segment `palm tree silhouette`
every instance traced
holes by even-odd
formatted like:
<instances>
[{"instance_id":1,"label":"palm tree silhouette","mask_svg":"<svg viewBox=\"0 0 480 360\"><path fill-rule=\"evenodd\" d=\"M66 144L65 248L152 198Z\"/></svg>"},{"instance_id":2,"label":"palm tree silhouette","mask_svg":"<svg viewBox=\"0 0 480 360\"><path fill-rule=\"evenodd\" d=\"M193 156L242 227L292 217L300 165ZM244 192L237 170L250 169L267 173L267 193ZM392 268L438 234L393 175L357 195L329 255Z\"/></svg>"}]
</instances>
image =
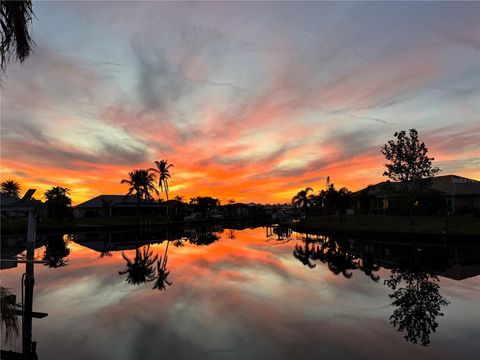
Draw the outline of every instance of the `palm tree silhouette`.
<instances>
[{"instance_id":1,"label":"palm tree silhouette","mask_svg":"<svg viewBox=\"0 0 480 360\"><path fill-rule=\"evenodd\" d=\"M313 191L313 189L309 187L308 187L303 190L299 191L292 199L292 203L295 208L302 209L304 212L306 217L308 207L312 205L311 204L312 199L309 195L309 192Z\"/></svg>"},{"instance_id":2,"label":"palm tree silhouette","mask_svg":"<svg viewBox=\"0 0 480 360\"><path fill-rule=\"evenodd\" d=\"M117 272L121 275L127 274L126 280L129 284L138 285L155 280L155 270L154 265L157 260L158 256L156 255L152 257L153 253L150 249L150 245L146 245L141 251L139 247L136 250L136 254L134 259L128 258L122 251L122 257L125 259L127 268L125 270Z\"/></svg>"},{"instance_id":3,"label":"palm tree silhouette","mask_svg":"<svg viewBox=\"0 0 480 360\"><path fill-rule=\"evenodd\" d=\"M1 183L1 191L2 193L17 199L21 197L19 195L20 191L21 187L20 187L19 183L14 180L6 180Z\"/></svg>"},{"instance_id":4,"label":"palm tree silhouette","mask_svg":"<svg viewBox=\"0 0 480 360\"><path fill-rule=\"evenodd\" d=\"M29 26L35 16L33 10L31 0L17 1L4 1L2 0L0 4L1 41L0 50L1 59L0 66L0 71L5 72L8 61L12 58L22 63L28 58L35 43L31 38L29 31Z\"/></svg>"},{"instance_id":5,"label":"palm tree silhouette","mask_svg":"<svg viewBox=\"0 0 480 360\"><path fill-rule=\"evenodd\" d=\"M0 309L1 317L2 333L5 337L4 341L8 342L13 335L19 333L20 324L16 313L15 302L13 299L14 295L7 289L2 286L0 288ZM3 327L5 328L5 332L3 332Z\"/></svg>"},{"instance_id":6,"label":"palm tree silhouette","mask_svg":"<svg viewBox=\"0 0 480 360\"><path fill-rule=\"evenodd\" d=\"M139 205L142 200L153 200L153 195L152 197L151 192L155 192L158 196L158 192L154 184L155 178L154 174L151 174L148 170L143 169L135 170L128 173L130 179L125 179L121 180L122 185L124 182L130 186L128 193L125 196L125 198L135 193L137 200L137 218L139 215Z\"/></svg>"},{"instance_id":7,"label":"palm tree silhouette","mask_svg":"<svg viewBox=\"0 0 480 360\"><path fill-rule=\"evenodd\" d=\"M45 192L44 195L48 209L49 217L56 219L60 219L68 215L68 210L71 205L72 201L70 197L70 189L63 187L55 186Z\"/></svg>"},{"instance_id":8,"label":"palm tree silhouette","mask_svg":"<svg viewBox=\"0 0 480 360\"><path fill-rule=\"evenodd\" d=\"M167 244L163 258L163 260L161 256L158 260L157 263L157 276L154 284L153 289L157 289L161 291L166 290L167 285L170 286L172 285L172 282L168 280L168 276L170 275L170 270L168 270L166 266L167 266L168 256L167 254L170 241L167 241Z\"/></svg>"},{"instance_id":9,"label":"palm tree silhouette","mask_svg":"<svg viewBox=\"0 0 480 360\"><path fill-rule=\"evenodd\" d=\"M157 168L151 168L150 170L157 172L159 175L158 180L158 184L162 192L163 191L164 191L166 195L167 201L169 200L168 194L169 192L169 188L168 181L171 177L170 173L169 172L169 168L174 166L172 164L168 164L168 160L161 160L159 161L155 161Z\"/></svg>"}]
</instances>

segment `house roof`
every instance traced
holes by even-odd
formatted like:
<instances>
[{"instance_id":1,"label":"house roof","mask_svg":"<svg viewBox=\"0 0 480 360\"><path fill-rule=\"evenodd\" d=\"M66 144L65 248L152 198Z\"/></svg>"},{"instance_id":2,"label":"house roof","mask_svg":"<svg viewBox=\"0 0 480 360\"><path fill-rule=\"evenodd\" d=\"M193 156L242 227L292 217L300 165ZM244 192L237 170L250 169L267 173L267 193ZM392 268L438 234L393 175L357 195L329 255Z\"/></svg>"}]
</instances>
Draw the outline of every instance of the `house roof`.
<instances>
[{"instance_id":1,"label":"house roof","mask_svg":"<svg viewBox=\"0 0 480 360\"><path fill-rule=\"evenodd\" d=\"M121 203L136 203L136 196L114 195L100 195L93 198L75 206L75 208L102 208L107 201L110 205L115 205Z\"/></svg>"},{"instance_id":2,"label":"house roof","mask_svg":"<svg viewBox=\"0 0 480 360\"><path fill-rule=\"evenodd\" d=\"M450 195L480 195L480 181L459 176L453 175L446 175L432 178L432 189L441 191Z\"/></svg>"},{"instance_id":3,"label":"house roof","mask_svg":"<svg viewBox=\"0 0 480 360\"><path fill-rule=\"evenodd\" d=\"M441 176L432 177L432 183L430 189L442 192L449 195L480 195L480 181L455 175L445 175ZM401 182L390 182L386 181L375 184L368 187L368 191L369 195L373 195L381 197L386 195L389 190L392 191L401 190ZM358 196L364 189L353 193Z\"/></svg>"},{"instance_id":4,"label":"house roof","mask_svg":"<svg viewBox=\"0 0 480 360\"><path fill-rule=\"evenodd\" d=\"M42 206L43 204L41 200L34 199L32 196L36 189L29 189L26 193L22 198L16 198L4 193L1 193L1 199L0 204L2 209L11 210L15 210L15 208L36 207Z\"/></svg>"},{"instance_id":5,"label":"house roof","mask_svg":"<svg viewBox=\"0 0 480 360\"><path fill-rule=\"evenodd\" d=\"M21 199L16 198L4 193L1 193L1 205L3 206L7 206L15 203L19 201Z\"/></svg>"}]
</instances>

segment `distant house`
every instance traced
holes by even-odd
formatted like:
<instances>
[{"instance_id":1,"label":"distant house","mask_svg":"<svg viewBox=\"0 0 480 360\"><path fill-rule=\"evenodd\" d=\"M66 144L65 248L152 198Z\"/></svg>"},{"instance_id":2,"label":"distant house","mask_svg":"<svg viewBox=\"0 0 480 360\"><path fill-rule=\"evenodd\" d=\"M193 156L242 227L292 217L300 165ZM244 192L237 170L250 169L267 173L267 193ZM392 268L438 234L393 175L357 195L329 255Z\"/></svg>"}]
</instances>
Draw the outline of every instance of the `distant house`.
<instances>
[{"instance_id":1,"label":"distant house","mask_svg":"<svg viewBox=\"0 0 480 360\"><path fill-rule=\"evenodd\" d=\"M432 178L432 184L424 190L424 195L432 194L443 197L443 201L447 208L451 213L470 212L480 210L480 181L455 175L445 175ZM369 203L368 206L369 212L377 214L389 213L399 204L403 189L402 184L398 182L391 182L388 181L368 186L369 187L353 193L357 210L361 207L361 199L362 193L367 195Z\"/></svg>"},{"instance_id":2,"label":"distant house","mask_svg":"<svg viewBox=\"0 0 480 360\"><path fill-rule=\"evenodd\" d=\"M13 197L3 193L1 193L0 205L2 214L11 217L22 217L26 216L25 208L30 208L34 209L37 216L42 217L46 216L47 210L46 204L39 200L33 198L33 194L35 193L35 189L29 189L24 195L21 199Z\"/></svg>"},{"instance_id":3,"label":"distant house","mask_svg":"<svg viewBox=\"0 0 480 360\"><path fill-rule=\"evenodd\" d=\"M225 218L234 219L252 218L261 219L265 216L264 206L254 203L247 203L249 204L241 203L235 203L222 206L222 211L225 217Z\"/></svg>"},{"instance_id":4,"label":"distant house","mask_svg":"<svg viewBox=\"0 0 480 360\"><path fill-rule=\"evenodd\" d=\"M270 206L265 206L265 212L268 217L272 220L276 222L282 223L283 222L289 222L293 220L295 213L295 209L290 205L272 205Z\"/></svg>"},{"instance_id":5,"label":"distant house","mask_svg":"<svg viewBox=\"0 0 480 360\"><path fill-rule=\"evenodd\" d=\"M122 216L136 216L137 205L138 205L140 214L145 215L153 214L160 215L166 215L166 205L153 201L142 201L138 204L136 196L112 195L99 195L74 207L74 218L89 217Z\"/></svg>"}]
</instances>

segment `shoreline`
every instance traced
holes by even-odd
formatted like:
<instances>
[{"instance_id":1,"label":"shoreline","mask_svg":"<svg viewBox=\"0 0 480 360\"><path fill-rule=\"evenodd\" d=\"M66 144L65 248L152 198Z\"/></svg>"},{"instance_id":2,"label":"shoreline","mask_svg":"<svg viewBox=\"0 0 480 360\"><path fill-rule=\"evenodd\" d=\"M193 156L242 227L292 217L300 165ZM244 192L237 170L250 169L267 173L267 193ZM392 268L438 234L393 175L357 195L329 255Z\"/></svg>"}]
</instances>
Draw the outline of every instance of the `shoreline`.
<instances>
[{"instance_id":1,"label":"shoreline","mask_svg":"<svg viewBox=\"0 0 480 360\"><path fill-rule=\"evenodd\" d=\"M182 220L173 220L162 218L140 221L129 218L84 218L75 220L38 223L37 233L65 232L63 233L106 231L112 231L126 229L133 229L147 232L154 228L177 227L220 226L239 230L250 227L257 227L276 226L290 228L295 232L317 235L348 237L357 239L406 242L413 241L444 243L454 242L469 243L479 243L480 235L480 222L476 221L459 226L452 223L452 227L448 233L439 230L439 223L431 224L419 224L412 226L400 223L409 219L401 218L373 217L365 221L356 224L354 219L349 219L342 224L337 223L338 219L308 219L307 221L276 224L272 221L262 221L258 219L225 219L221 221L209 220L211 221L186 222ZM24 224L2 224L2 235L11 235L20 234L27 230ZM430 219L419 218L415 220L425 221Z\"/></svg>"}]
</instances>

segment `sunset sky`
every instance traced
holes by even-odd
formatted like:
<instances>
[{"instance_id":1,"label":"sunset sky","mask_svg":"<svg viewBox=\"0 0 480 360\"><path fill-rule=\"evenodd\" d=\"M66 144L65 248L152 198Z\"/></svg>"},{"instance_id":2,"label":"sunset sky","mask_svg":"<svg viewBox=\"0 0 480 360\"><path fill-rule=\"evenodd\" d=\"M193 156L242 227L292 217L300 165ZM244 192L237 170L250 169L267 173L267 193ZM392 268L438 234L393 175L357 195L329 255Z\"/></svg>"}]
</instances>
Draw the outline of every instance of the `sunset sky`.
<instances>
[{"instance_id":1,"label":"sunset sky","mask_svg":"<svg viewBox=\"0 0 480 360\"><path fill-rule=\"evenodd\" d=\"M480 179L480 3L317 3L282 3L36 2L32 34L37 47L24 65L9 64L1 93L1 179L17 179L24 189L37 187L40 197L47 188L56 185L69 187L75 204L100 194L125 194L128 188L120 183L132 169L154 167L154 160L167 159L172 164L171 196L195 196L210 195L239 202L287 202L302 187L324 188L326 175L331 177L336 185L355 190L384 179L381 147L398 130L416 128L443 174L455 174Z\"/></svg>"}]
</instances>

